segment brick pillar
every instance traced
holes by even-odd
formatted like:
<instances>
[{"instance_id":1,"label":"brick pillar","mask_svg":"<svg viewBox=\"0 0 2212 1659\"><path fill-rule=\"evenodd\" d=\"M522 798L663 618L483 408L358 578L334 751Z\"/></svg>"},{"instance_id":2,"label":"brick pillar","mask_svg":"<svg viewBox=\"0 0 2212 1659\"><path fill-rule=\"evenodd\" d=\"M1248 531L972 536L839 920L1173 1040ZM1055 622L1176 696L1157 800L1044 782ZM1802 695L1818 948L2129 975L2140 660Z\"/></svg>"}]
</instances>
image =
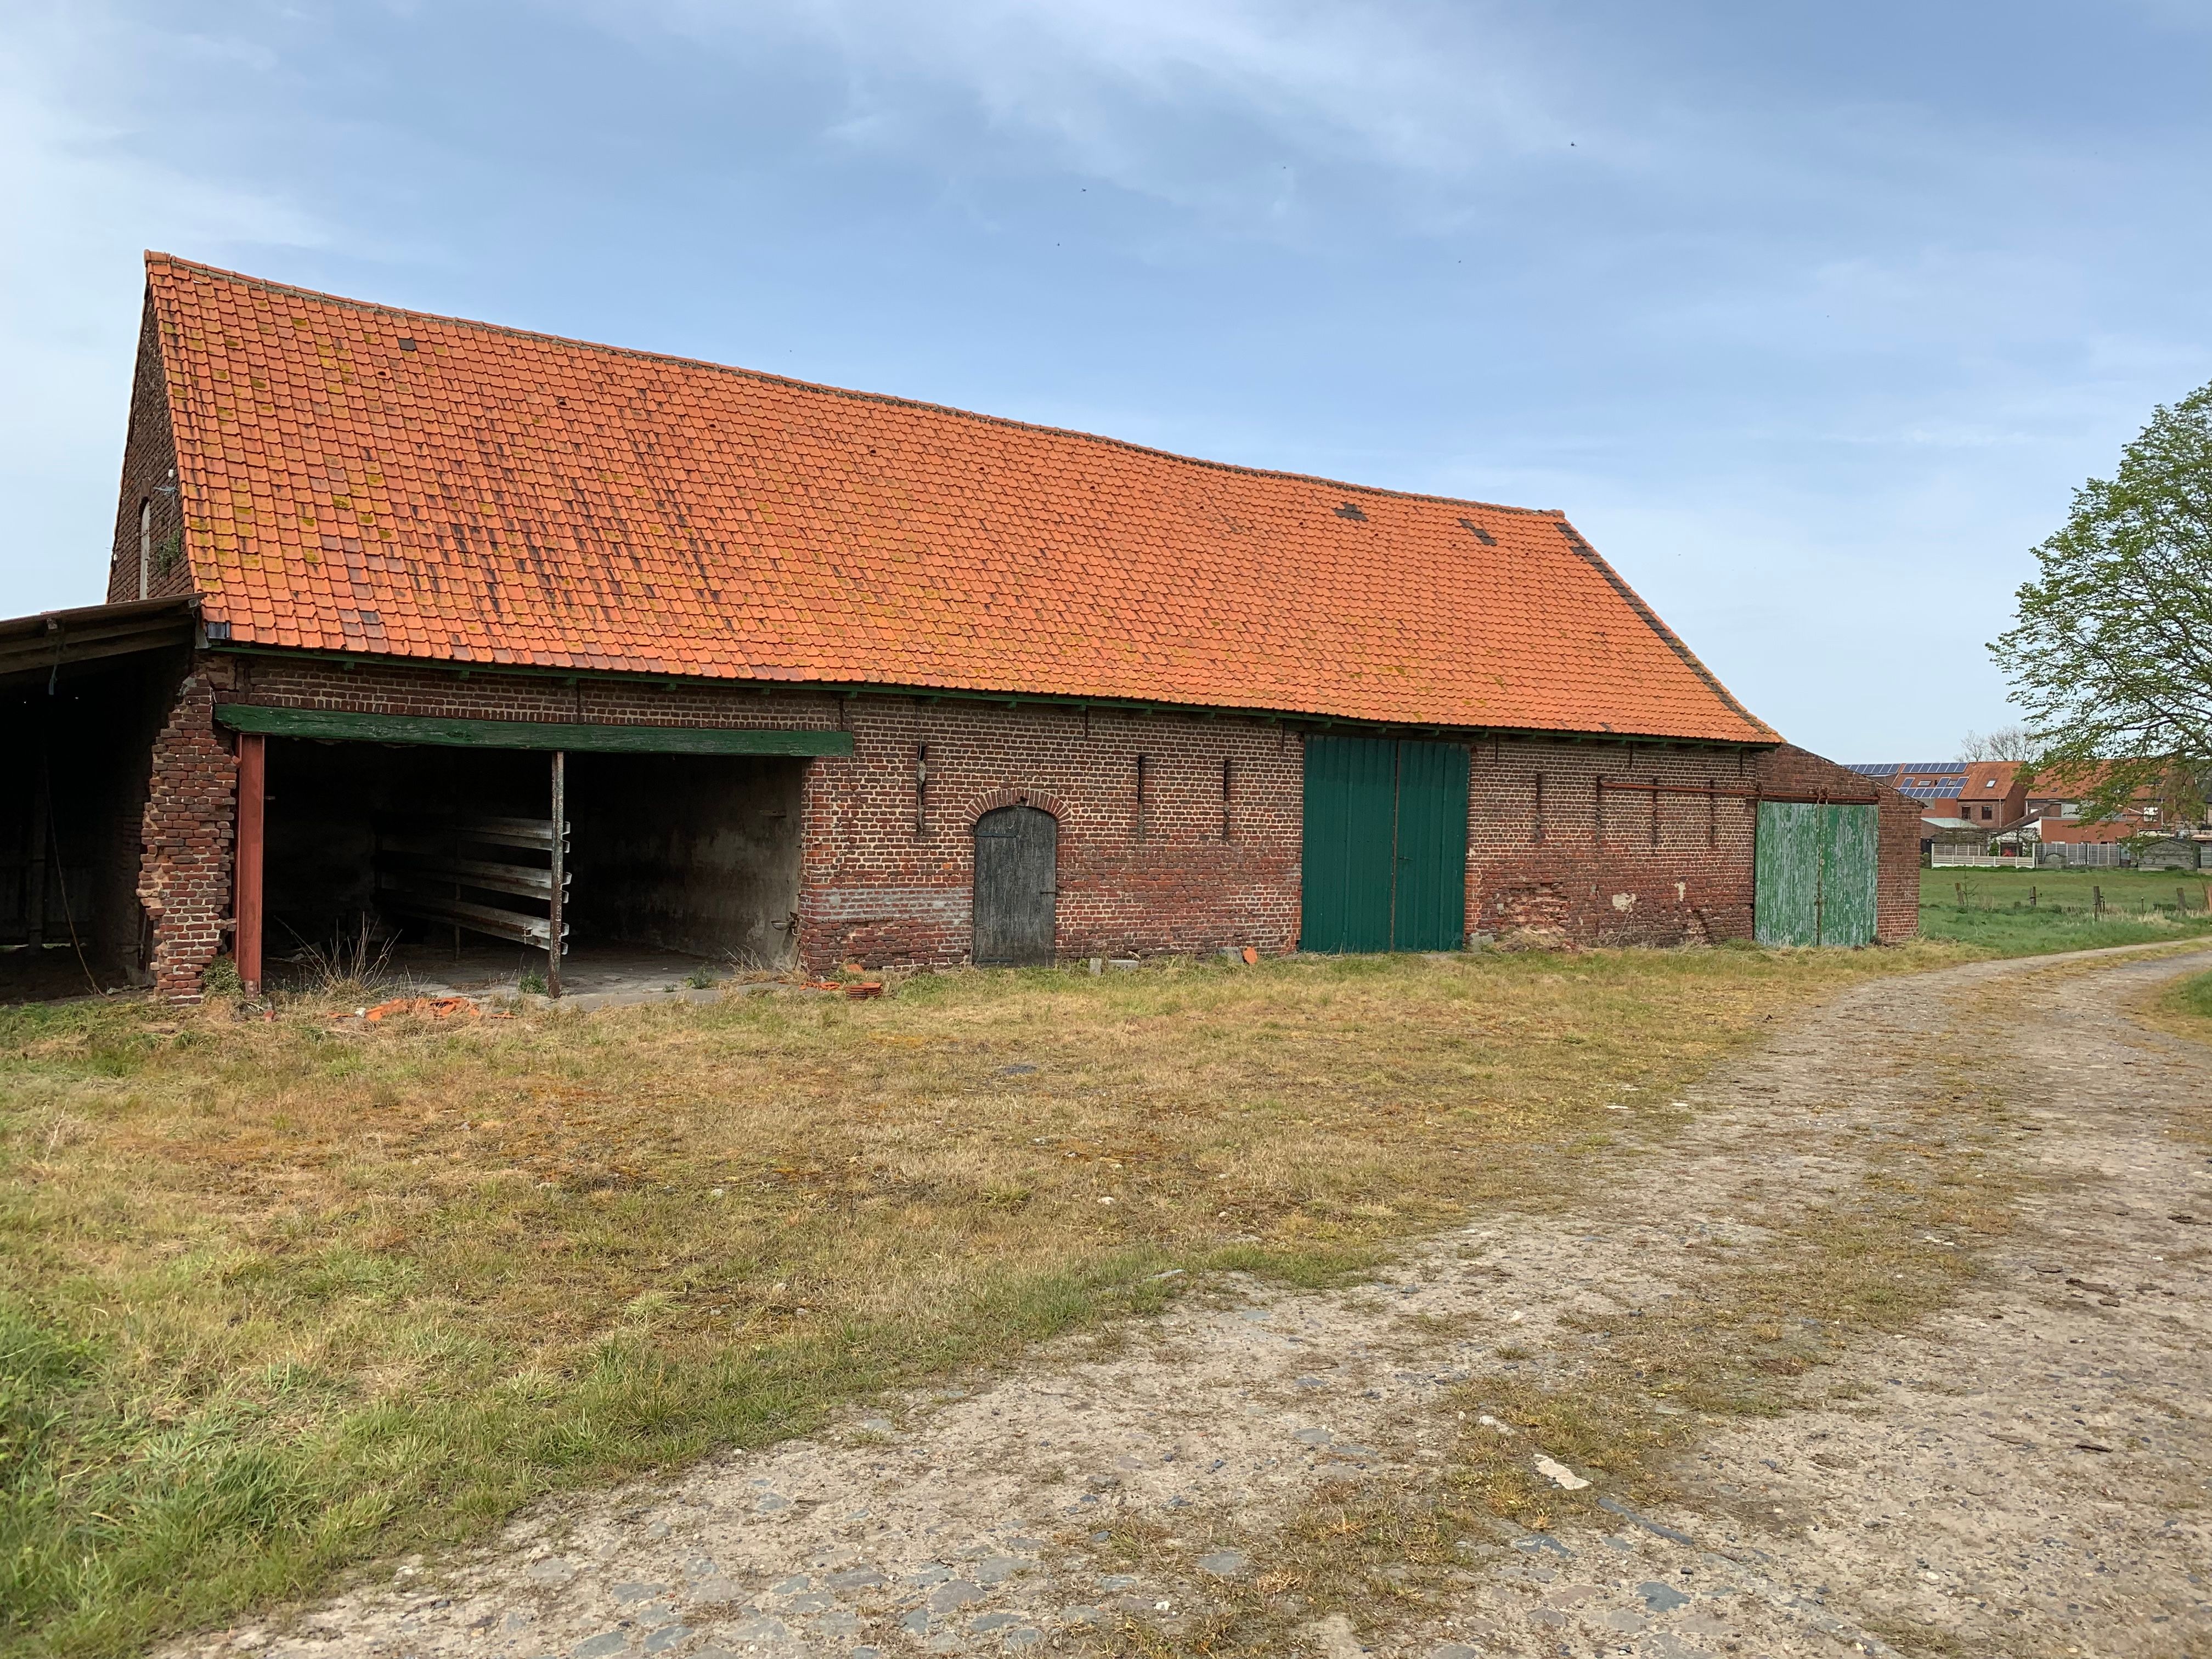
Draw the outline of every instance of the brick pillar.
<instances>
[{"instance_id":1,"label":"brick pillar","mask_svg":"<svg viewBox=\"0 0 2212 1659\"><path fill-rule=\"evenodd\" d=\"M826 898L838 889L841 860L840 811L852 761L840 758L816 758L808 762L802 787L800 815L801 864L795 946L796 965L808 972L827 972L837 966L838 937L824 913Z\"/></svg>"},{"instance_id":2,"label":"brick pillar","mask_svg":"<svg viewBox=\"0 0 2212 1659\"><path fill-rule=\"evenodd\" d=\"M205 969L222 951L230 897L236 799L236 761L224 745L213 720L214 695L203 664L184 678L168 718L154 743L149 784L143 818L138 897L155 923L150 969L156 995L174 1001L198 1001Z\"/></svg>"}]
</instances>

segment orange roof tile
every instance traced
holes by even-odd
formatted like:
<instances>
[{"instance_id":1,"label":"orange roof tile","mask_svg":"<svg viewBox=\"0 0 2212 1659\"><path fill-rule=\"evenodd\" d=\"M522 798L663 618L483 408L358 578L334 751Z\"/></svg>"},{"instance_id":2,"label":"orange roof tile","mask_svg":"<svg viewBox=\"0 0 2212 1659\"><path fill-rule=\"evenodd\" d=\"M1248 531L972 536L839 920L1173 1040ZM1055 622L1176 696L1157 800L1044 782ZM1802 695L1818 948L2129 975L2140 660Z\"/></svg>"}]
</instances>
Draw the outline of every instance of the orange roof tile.
<instances>
[{"instance_id":1,"label":"orange roof tile","mask_svg":"<svg viewBox=\"0 0 2212 1659\"><path fill-rule=\"evenodd\" d=\"M234 641L429 659L746 679L1066 695L1448 726L1588 732L1760 743L1774 741L1586 544L1564 516L1193 460L1119 441L707 364L349 301L149 254L147 265L175 432L190 558L209 621L228 623Z\"/></svg>"}]
</instances>

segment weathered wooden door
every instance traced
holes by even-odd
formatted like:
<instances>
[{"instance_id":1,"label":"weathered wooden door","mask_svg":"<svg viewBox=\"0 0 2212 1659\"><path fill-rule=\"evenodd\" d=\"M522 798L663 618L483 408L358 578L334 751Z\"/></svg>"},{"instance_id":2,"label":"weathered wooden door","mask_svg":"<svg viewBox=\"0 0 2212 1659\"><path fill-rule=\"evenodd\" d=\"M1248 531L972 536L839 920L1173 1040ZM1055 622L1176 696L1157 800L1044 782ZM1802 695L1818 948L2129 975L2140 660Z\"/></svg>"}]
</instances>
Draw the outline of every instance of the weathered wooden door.
<instances>
[{"instance_id":1,"label":"weathered wooden door","mask_svg":"<svg viewBox=\"0 0 2212 1659\"><path fill-rule=\"evenodd\" d=\"M1871 943L1875 937L1880 810L1873 805L1843 805L1765 801L1759 804L1755 858L1755 934L1759 944L1855 946Z\"/></svg>"},{"instance_id":2,"label":"weathered wooden door","mask_svg":"<svg viewBox=\"0 0 2212 1659\"><path fill-rule=\"evenodd\" d=\"M1463 942L1468 759L1464 745L1366 738L1312 738L1305 745L1301 949L1332 952L1455 949Z\"/></svg>"},{"instance_id":3,"label":"weathered wooden door","mask_svg":"<svg viewBox=\"0 0 2212 1659\"><path fill-rule=\"evenodd\" d=\"M1054 961L1057 823L1050 813L1018 805L991 811L977 820L975 831L974 933L972 959L978 965L1049 965Z\"/></svg>"}]
</instances>

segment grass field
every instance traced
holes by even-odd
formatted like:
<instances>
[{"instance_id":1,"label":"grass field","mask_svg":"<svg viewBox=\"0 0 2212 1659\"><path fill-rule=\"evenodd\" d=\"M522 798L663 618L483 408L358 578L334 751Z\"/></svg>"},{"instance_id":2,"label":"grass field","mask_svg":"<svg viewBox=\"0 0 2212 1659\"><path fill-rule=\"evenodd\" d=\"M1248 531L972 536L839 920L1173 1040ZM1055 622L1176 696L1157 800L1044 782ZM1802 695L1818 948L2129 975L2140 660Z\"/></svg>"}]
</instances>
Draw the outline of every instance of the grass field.
<instances>
[{"instance_id":1,"label":"grass field","mask_svg":"<svg viewBox=\"0 0 2212 1659\"><path fill-rule=\"evenodd\" d=\"M2139 872L2130 870L2069 871L1944 868L1922 871L1921 926L1923 935L2005 956L2130 944L2212 932L2211 888L2198 872ZM2100 891L2104 902L2100 918L2096 902Z\"/></svg>"},{"instance_id":2,"label":"grass field","mask_svg":"<svg viewBox=\"0 0 2212 1659\"><path fill-rule=\"evenodd\" d=\"M2153 1025L2193 1040L2212 1043L2212 973L2191 975L2169 984L2136 1011Z\"/></svg>"},{"instance_id":3,"label":"grass field","mask_svg":"<svg viewBox=\"0 0 2212 1659\"><path fill-rule=\"evenodd\" d=\"M1100 977L1056 971L918 975L870 1004L779 991L704 1005L338 1031L329 1004L288 1002L273 1022L127 1003L0 1009L0 1647L31 1654L114 1654L315 1588L348 1564L477 1536L540 1494L805 1431L848 1401L1011 1353L1034 1340L1161 1304L1168 1267L1234 1267L1302 1284L1356 1273L1390 1244L1490 1204L1559 1199L1607 1149L1606 1102L1671 1091L1792 1012L1856 980L1985 955L2184 935L2201 921L2086 920L2045 903L2025 921L1991 904L1956 913L1955 938L1874 952L1717 950L1170 964Z\"/></svg>"}]
</instances>

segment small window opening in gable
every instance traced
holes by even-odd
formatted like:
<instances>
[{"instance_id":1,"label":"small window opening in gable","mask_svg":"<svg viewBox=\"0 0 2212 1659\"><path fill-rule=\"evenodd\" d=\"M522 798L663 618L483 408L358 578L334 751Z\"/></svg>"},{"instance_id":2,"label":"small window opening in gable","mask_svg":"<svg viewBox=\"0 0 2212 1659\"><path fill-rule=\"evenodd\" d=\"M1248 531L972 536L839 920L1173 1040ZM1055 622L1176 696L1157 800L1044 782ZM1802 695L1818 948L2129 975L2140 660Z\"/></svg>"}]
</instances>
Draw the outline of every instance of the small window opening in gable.
<instances>
[{"instance_id":1,"label":"small window opening in gable","mask_svg":"<svg viewBox=\"0 0 2212 1659\"><path fill-rule=\"evenodd\" d=\"M143 599L149 596L153 552L150 498L142 500L139 519L139 552L137 599Z\"/></svg>"}]
</instances>

